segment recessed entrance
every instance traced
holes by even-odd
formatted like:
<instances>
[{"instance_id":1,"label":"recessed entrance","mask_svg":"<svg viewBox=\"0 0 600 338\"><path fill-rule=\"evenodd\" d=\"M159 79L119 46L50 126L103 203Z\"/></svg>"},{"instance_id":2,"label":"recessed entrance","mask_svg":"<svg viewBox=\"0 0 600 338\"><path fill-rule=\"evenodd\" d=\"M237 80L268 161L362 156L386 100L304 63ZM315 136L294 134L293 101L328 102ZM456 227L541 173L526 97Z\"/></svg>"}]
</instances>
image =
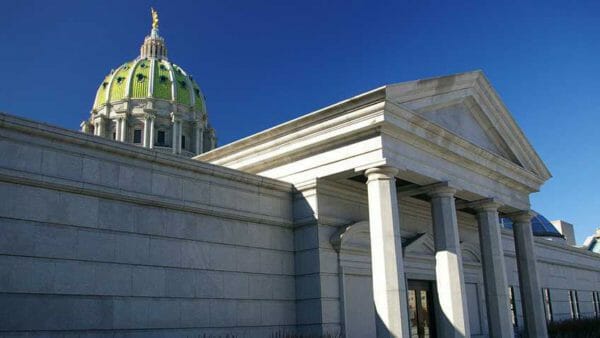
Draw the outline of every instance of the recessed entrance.
<instances>
[{"instance_id":1,"label":"recessed entrance","mask_svg":"<svg viewBox=\"0 0 600 338\"><path fill-rule=\"evenodd\" d=\"M430 281L412 280L408 280L408 296L409 318L411 338L426 338L435 337L434 312L434 307L432 289L432 285Z\"/></svg>"}]
</instances>

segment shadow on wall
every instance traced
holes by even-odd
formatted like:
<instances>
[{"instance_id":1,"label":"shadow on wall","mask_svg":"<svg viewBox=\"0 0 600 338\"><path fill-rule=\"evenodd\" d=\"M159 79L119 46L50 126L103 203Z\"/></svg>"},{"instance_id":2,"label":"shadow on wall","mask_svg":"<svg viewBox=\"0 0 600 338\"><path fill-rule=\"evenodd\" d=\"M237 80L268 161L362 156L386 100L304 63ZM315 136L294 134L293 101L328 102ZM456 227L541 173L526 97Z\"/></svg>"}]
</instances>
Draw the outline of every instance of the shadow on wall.
<instances>
[{"instance_id":1,"label":"shadow on wall","mask_svg":"<svg viewBox=\"0 0 600 338\"><path fill-rule=\"evenodd\" d=\"M588 318L586 319L581 319L567 320L555 322L551 322L548 326L548 330L549 338L595 338L600 337L600 318Z\"/></svg>"},{"instance_id":2,"label":"shadow on wall","mask_svg":"<svg viewBox=\"0 0 600 338\"><path fill-rule=\"evenodd\" d=\"M338 333L326 333L321 335L305 334L301 334L292 332L282 331L278 331L271 334L269 338L342 338L342 335Z\"/></svg>"}]
</instances>

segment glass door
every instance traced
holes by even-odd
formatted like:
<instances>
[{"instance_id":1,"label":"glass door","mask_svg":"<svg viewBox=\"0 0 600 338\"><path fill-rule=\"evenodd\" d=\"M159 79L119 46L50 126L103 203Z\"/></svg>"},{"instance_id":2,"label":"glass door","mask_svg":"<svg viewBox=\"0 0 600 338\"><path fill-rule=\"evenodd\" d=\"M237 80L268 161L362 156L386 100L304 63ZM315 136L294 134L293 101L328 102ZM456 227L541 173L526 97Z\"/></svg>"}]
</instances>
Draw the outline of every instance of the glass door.
<instances>
[{"instance_id":1,"label":"glass door","mask_svg":"<svg viewBox=\"0 0 600 338\"><path fill-rule=\"evenodd\" d=\"M433 309L433 302L431 282L426 281L408 280L408 301L411 338L428 338L435 337L435 331L433 318L434 314Z\"/></svg>"}]
</instances>

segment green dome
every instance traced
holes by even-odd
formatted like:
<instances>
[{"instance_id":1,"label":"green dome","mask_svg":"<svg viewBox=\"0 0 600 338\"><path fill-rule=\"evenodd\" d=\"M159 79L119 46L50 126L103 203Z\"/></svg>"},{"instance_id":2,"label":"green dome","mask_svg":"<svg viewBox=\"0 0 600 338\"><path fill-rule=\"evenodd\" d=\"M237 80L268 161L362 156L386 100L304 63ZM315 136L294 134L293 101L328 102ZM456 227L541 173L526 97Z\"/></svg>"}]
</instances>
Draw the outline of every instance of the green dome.
<instances>
[{"instance_id":1,"label":"green dome","mask_svg":"<svg viewBox=\"0 0 600 338\"><path fill-rule=\"evenodd\" d=\"M190 157L215 148L217 143L216 132L209 122L204 97L198 85L188 73L168 59L165 41L158 33L158 14L152 9L152 30L145 38L138 57L132 61L127 62L112 70L102 81L98 87L89 119L80 124L82 132L163 152Z\"/></svg>"},{"instance_id":2,"label":"green dome","mask_svg":"<svg viewBox=\"0 0 600 338\"><path fill-rule=\"evenodd\" d=\"M167 60L149 57L141 58L125 63L106 76L98 88L93 108L99 110L108 103L112 104L130 99L145 99L149 98L171 102L186 106L198 112L206 113L206 109L203 95L197 83L179 66Z\"/></svg>"}]
</instances>

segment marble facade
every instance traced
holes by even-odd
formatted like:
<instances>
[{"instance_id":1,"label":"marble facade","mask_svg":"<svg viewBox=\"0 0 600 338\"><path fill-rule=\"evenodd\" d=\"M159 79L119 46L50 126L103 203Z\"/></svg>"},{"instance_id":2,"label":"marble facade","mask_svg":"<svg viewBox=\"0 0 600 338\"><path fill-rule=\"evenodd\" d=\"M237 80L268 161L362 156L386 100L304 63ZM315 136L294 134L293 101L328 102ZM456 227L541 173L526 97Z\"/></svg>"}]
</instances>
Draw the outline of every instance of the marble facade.
<instances>
[{"instance_id":1,"label":"marble facade","mask_svg":"<svg viewBox=\"0 0 600 338\"><path fill-rule=\"evenodd\" d=\"M512 337L515 331L544 338L546 321L571 317L575 300L578 316L600 316L600 306L593 297L600 291L600 256L567 243L532 236L529 196L552 176L482 73L472 72L381 87L190 159L0 114L0 190L6 198L0 209L0 333L8 335L61 336L172 336L233 335L241 337L267 337L276 332L342 335L348 337L405 337L414 331L408 289L412 280L431 284L435 328L438 337ZM498 225L500 215L514 220L512 231ZM547 313L546 289L550 295L551 313Z\"/></svg>"}]
</instances>

